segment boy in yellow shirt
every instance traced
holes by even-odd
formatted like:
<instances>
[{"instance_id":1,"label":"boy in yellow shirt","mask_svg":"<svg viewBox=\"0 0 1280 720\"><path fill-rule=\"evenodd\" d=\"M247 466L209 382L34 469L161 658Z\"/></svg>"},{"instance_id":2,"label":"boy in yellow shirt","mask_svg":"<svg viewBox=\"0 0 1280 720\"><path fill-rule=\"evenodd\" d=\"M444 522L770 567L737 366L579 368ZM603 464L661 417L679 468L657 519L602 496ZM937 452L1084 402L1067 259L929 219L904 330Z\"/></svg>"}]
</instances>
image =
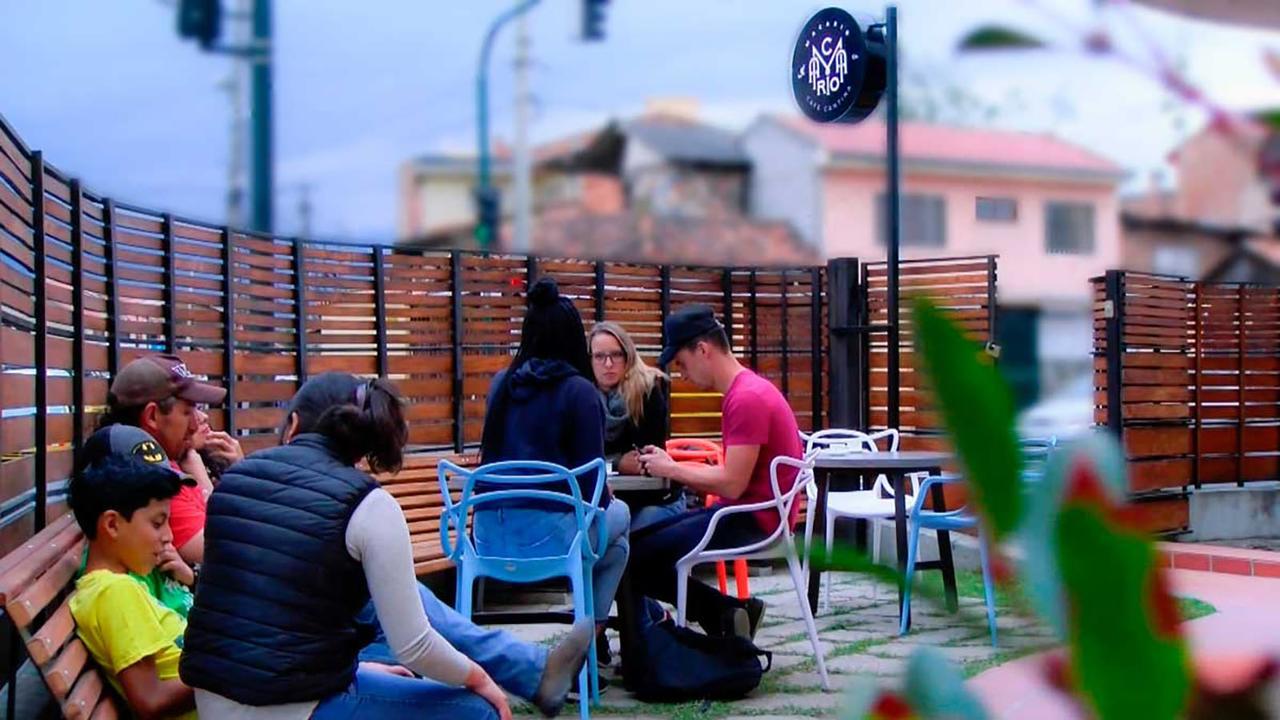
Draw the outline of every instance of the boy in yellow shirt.
<instances>
[{"instance_id":1,"label":"boy in yellow shirt","mask_svg":"<svg viewBox=\"0 0 1280 720\"><path fill-rule=\"evenodd\" d=\"M187 621L155 599L135 576L147 576L160 562L173 538L168 525L169 502L184 480L167 465L149 462L143 447L135 455L109 456L73 476L68 501L90 545L84 574L78 579L70 604L79 637L140 720L196 717L193 691L178 678L178 662Z\"/></svg>"}]
</instances>

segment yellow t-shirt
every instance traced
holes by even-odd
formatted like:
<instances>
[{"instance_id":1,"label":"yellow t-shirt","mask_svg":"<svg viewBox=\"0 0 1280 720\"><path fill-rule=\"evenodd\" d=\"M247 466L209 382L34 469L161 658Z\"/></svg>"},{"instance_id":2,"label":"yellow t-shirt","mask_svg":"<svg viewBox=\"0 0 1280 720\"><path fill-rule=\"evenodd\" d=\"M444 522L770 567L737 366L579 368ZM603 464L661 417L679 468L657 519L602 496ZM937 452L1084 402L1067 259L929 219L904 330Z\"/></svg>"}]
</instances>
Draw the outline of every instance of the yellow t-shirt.
<instances>
[{"instance_id":1,"label":"yellow t-shirt","mask_svg":"<svg viewBox=\"0 0 1280 720\"><path fill-rule=\"evenodd\" d=\"M178 667L186 621L174 611L160 604L135 577L106 570L96 570L80 577L70 601L70 608L77 625L77 633L95 660L106 672L112 685L123 695L123 690L118 680L119 673L143 659L154 656L160 680L178 679ZM183 720L194 720L198 715L193 711L179 717Z\"/></svg>"}]
</instances>

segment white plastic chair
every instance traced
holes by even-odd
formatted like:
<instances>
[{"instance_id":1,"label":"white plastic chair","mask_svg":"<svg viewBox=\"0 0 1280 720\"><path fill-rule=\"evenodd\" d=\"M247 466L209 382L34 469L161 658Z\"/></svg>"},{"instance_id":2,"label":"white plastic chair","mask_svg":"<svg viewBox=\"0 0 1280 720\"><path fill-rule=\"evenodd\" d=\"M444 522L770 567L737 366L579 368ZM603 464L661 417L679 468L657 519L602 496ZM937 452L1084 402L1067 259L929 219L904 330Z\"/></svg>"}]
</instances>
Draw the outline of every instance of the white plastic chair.
<instances>
[{"instance_id":1,"label":"white plastic chair","mask_svg":"<svg viewBox=\"0 0 1280 720\"><path fill-rule=\"evenodd\" d=\"M872 488L868 490L829 492L825 520L825 546L828 557L833 552L836 521L841 518L868 520L871 525L873 562L880 562L881 533L877 521L883 519L892 519L895 515L893 489L886 476L882 474L876 478ZM900 433L895 427L870 434L848 429L824 429L810 435L800 432L801 438L806 444L806 452L881 452L880 441L887 441L890 453L899 449ZM920 479L918 475L910 474L911 492L904 497L905 507L910 508L917 497ZM831 578L829 572L822 577L824 585L821 609L826 612L830 606ZM812 521L806 525L805 559L804 566L807 572L812 546ZM816 482L807 495L811 506L816 505L817 491Z\"/></svg>"},{"instance_id":2,"label":"white plastic chair","mask_svg":"<svg viewBox=\"0 0 1280 720\"><path fill-rule=\"evenodd\" d=\"M715 512L703 537L696 546L676 563L677 583L677 625L685 627L688 583L693 567L700 564L738 559L770 559L785 558L810 639L824 690L830 690L824 657L813 616L810 610L806 592L807 582L794 542L794 534L789 521L791 509L799 493L807 490L813 486L813 452L801 459L779 456L773 460L770 469L774 498L769 501L724 507ZM772 509L778 510L780 522L778 528L766 538L746 546L730 548L707 549L722 518L732 514L751 513ZM794 467L798 473L793 487L784 494L780 489L778 475L780 467Z\"/></svg>"}]
</instances>

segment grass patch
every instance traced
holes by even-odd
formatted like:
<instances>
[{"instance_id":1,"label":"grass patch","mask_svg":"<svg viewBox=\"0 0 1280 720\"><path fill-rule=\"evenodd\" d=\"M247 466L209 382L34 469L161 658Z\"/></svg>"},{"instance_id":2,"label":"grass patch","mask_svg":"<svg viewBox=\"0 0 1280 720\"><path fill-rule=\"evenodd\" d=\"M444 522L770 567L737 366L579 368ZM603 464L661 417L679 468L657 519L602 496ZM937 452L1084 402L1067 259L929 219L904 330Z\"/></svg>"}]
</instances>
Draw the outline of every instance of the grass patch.
<instances>
[{"instance_id":1,"label":"grass patch","mask_svg":"<svg viewBox=\"0 0 1280 720\"><path fill-rule=\"evenodd\" d=\"M973 677L986 670L1051 648L1051 643L1043 647L1031 647L1011 649L1003 651L990 658L965 664L959 667L965 679Z\"/></svg>"},{"instance_id":2,"label":"grass patch","mask_svg":"<svg viewBox=\"0 0 1280 720\"><path fill-rule=\"evenodd\" d=\"M1008 583L995 585L995 600L998 608L1012 608L1018 613L1030 608L1019 582L1016 579ZM960 598L985 600L985 592L981 572L959 569L956 573L957 593ZM940 599L944 596L941 573L931 572L916 580L915 584L925 591L921 594L927 597Z\"/></svg>"}]
</instances>

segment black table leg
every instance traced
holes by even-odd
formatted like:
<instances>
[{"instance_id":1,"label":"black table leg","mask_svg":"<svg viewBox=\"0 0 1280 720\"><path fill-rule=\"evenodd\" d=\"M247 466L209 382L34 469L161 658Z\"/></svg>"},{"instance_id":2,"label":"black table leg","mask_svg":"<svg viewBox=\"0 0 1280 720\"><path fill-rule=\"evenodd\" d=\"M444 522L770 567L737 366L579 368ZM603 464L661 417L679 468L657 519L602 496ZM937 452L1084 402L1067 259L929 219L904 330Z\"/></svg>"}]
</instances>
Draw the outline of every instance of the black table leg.
<instances>
[{"instance_id":1,"label":"black table leg","mask_svg":"<svg viewBox=\"0 0 1280 720\"><path fill-rule=\"evenodd\" d=\"M903 602L905 587L905 578L907 555L907 524L904 491L904 474L900 471L889 472L894 496L895 528L897 557L899 601L899 612L903 612ZM908 629L910 625L910 612L908 607L906 611Z\"/></svg>"},{"instance_id":2,"label":"black table leg","mask_svg":"<svg viewBox=\"0 0 1280 720\"><path fill-rule=\"evenodd\" d=\"M958 611L958 595L950 535L949 531L939 530L936 534L937 538L940 567L943 577L946 605L949 611L953 613ZM943 485L936 484L932 486L930 494L934 511L939 512L946 512L945 498Z\"/></svg>"},{"instance_id":3,"label":"black table leg","mask_svg":"<svg viewBox=\"0 0 1280 720\"><path fill-rule=\"evenodd\" d=\"M822 468L815 468L815 481L817 485L817 498L814 516L815 526L812 535L815 544L821 543L824 550L824 562L828 560L825 556L826 515L830 478L830 471ZM812 562L813 555L811 551L810 557L808 598L812 614L817 615L821 581L821 573L818 563Z\"/></svg>"}]
</instances>

